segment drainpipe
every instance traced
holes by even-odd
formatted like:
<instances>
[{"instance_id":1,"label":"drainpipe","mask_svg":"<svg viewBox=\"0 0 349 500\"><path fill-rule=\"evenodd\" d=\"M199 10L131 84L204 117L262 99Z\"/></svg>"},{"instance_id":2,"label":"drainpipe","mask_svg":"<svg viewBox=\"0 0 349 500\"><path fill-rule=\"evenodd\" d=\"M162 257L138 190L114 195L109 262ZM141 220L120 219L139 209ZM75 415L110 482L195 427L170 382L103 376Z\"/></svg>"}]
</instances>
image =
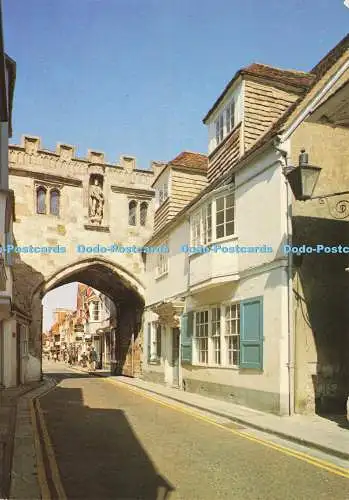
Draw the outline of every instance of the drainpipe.
<instances>
[{"instance_id":1,"label":"drainpipe","mask_svg":"<svg viewBox=\"0 0 349 500\"><path fill-rule=\"evenodd\" d=\"M288 410L289 416L294 415L295 395L295 371L294 352L295 346L293 322L293 278L292 274L293 264L292 252L288 252L287 272L288 290L287 296L288 310L288 324L287 328L288 332L288 360L287 364L288 370ZM287 244L291 246L292 244L292 195L289 183L285 176L285 178L287 213ZM284 169L289 168L288 162L289 154L287 150L279 148L278 142L273 144L277 152L282 154Z\"/></svg>"},{"instance_id":2,"label":"drainpipe","mask_svg":"<svg viewBox=\"0 0 349 500\"><path fill-rule=\"evenodd\" d=\"M134 333L132 333L131 340L131 372L133 378L134 376Z\"/></svg>"}]
</instances>

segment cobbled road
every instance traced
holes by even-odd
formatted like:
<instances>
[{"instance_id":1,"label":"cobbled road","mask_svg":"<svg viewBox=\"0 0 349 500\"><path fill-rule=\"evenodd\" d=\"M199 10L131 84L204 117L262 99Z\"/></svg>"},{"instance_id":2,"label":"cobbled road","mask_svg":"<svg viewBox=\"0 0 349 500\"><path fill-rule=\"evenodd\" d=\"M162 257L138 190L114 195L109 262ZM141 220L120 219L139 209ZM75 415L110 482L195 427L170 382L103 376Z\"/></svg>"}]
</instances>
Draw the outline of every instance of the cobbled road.
<instances>
[{"instance_id":1,"label":"cobbled road","mask_svg":"<svg viewBox=\"0 0 349 500\"><path fill-rule=\"evenodd\" d=\"M205 500L225 499L244 500L312 500L349 500L349 480L300 460L228 432L207 422L145 398L123 386L109 382L104 379L72 371L62 364L46 362L45 371L59 383L51 392L39 399L57 464L62 485L68 499L120 500L133 499L158 500L162 499ZM231 422L228 427L235 428Z\"/></svg>"}]
</instances>

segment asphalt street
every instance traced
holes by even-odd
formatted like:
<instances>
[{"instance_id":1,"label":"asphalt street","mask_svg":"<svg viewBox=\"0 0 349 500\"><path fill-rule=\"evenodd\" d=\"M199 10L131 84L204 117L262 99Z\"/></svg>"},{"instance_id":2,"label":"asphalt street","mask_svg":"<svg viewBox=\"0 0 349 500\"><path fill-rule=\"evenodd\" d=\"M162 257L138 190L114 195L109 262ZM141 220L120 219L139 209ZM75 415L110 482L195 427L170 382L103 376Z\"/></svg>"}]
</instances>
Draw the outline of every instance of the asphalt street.
<instances>
[{"instance_id":1,"label":"asphalt street","mask_svg":"<svg viewBox=\"0 0 349 500\"><path fill-rule=\"evenodd\" d=\"M191 500L233 499L238 500L303 500L324 499L349 500L349 482L347 478L288 454L227 431L229 429L242 429L239 425L217 419L218 426L202 417L188 414L175 407L158 403L150 398L142 396L124 386L112 383L106 379L90 376L69 369L62 364L46 362L45 371L59 382L55 389L40 398L40 411L45 423L46 432L42 432L43 440L49 443L44 458L50 491L52 498L109 500L143 499L156 500L164 498Z\"/></svg>"}]
</instances>

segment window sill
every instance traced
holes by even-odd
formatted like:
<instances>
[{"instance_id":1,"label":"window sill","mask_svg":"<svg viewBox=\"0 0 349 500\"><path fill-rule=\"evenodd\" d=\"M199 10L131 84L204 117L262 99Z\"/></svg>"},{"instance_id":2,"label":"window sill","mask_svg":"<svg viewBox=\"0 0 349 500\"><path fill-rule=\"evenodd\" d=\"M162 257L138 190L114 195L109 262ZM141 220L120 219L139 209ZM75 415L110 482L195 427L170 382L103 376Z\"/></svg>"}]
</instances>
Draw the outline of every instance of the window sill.
<instances>
[{"instance_id":1,"label":"window sill","mask_svg":"<svg viewBox=\"0 0 349 500\"><path fill-rule=\"evenodd\" d=\"M55 219L60 218L60 215L53 214L49 213L40 213L36 212L36 215L40 215L50 217Z\"/></svg>"},{"instance_id":2,"label":"window sill","mask_svg":"<svg viewBox=\"0 0 349 500\"><path fill-rule=\"evenodd\" d=\"M218 364L210 364L196 363L192 363L192 366L200 368L219 369L229 370L238 371L241 369L239 366L222 365Z\"/></svg>"},{"instance_id":3,"label":"window sill","mask_svg":"<svg viewBox=\"0 0 349 500\"><path fill-rule=\"evenodd\" d=\"M216 142L215 144L209 152L208 156L209 160L210 160L212 156L220 150L229 140L234 134L234 133L238 131L242 124L242 120L241 120L236 124L235 124L233 129L223 137L223 139L217 144Z\"/></svg>"},{"instance_id":4,"label":"window sill","mask_svg":"<svg viewBox=\"0 0 349 500\"><path fill-rule=\"evenodd\" d=\"M156 276L155 279L156 280L160 280L168 275L168 271L166 271L166 272Z\"/></svg>"},{"instance_id":5,"label":"window sill","mask_svg":"<svg viewBox=\"0 0 349 500\"><path fill-rule=\"evenodd\" d=\"M220 244L221 243L231 241L229 240L234 241L238 239L238 235L237 234L234 234L220 238L217 238L210 243L210 245Z\"/></svg>"}]
</instances>

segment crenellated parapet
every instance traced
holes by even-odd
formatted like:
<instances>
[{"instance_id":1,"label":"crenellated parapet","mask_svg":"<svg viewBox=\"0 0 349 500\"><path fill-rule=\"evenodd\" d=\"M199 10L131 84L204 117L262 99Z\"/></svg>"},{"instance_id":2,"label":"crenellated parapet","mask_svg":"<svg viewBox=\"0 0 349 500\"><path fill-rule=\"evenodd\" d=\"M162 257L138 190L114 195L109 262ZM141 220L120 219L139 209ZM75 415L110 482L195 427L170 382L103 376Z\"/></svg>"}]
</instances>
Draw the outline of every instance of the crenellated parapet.
<instances>
[{"instance_id":1,"label":"crenellated parapet","mask_svg":"<svg viewBox=\"0 0 349 500\"><path fill-rule=\"evenodd\" d=\"M87 172L96 171L100 172L110 177L110 183L123 184L138 184L151 187L156 172L153 168L148 170L138 169L135 157L127 155L122 155L117 163L106 162L104 152L89 149L85 158L76 156L76 146L61 143L57 143L55 152L43 148L42 142L40 137L24 135L21 140L21 145L9 145L9 159L10 175L16 175L16 172L23 171L40 172L49 175L53 174L65 177L81 179L85 176Z\"/></svg>"}]
</instances>

